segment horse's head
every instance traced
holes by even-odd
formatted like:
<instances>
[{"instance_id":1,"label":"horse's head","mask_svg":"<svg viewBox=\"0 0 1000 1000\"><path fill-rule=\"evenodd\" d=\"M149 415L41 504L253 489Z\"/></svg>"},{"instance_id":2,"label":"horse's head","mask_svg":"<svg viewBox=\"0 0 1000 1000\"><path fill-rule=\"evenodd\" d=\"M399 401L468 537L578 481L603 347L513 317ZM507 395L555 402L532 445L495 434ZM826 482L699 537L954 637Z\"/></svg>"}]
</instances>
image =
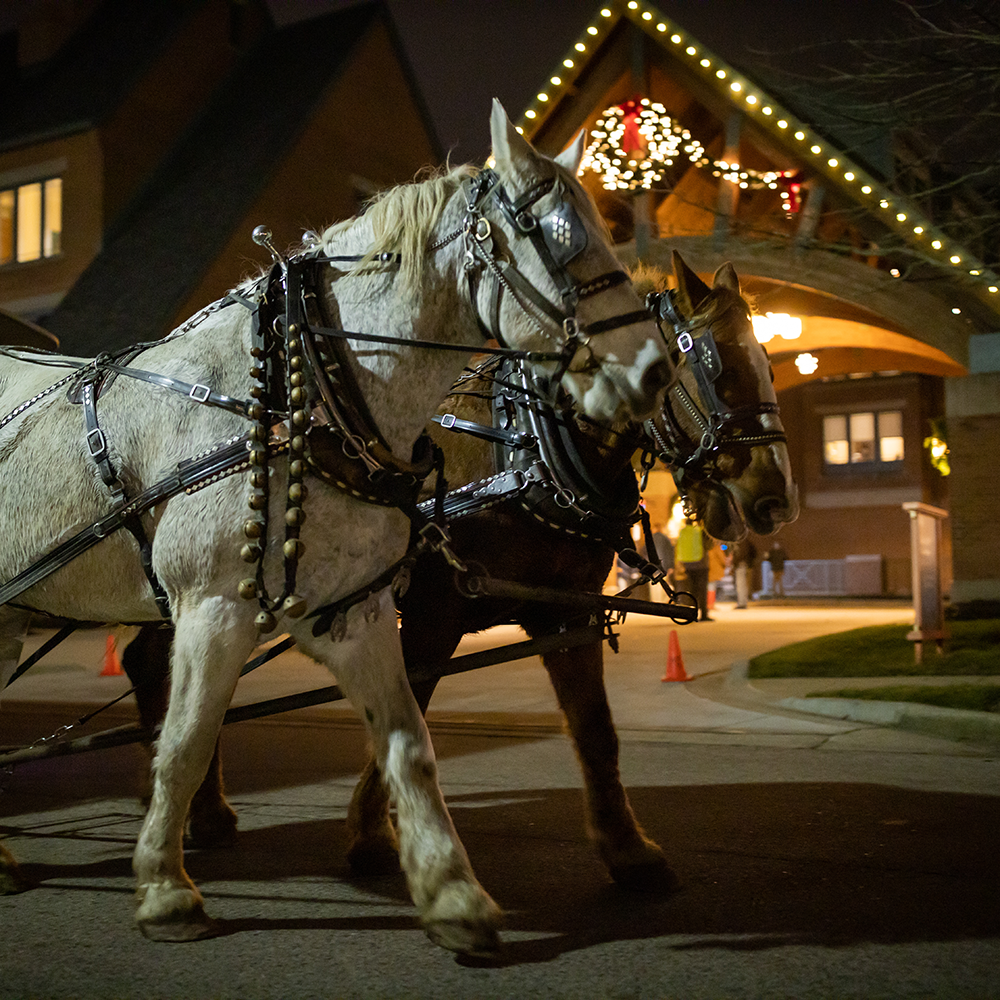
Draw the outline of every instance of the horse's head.
<instances>
[{"instance_id":1,"label":"horse's head","mask_svg":"<svg viewBox=\"0 0 1000 1000\"><path fill-rule=\"evenodd\" d=\"M583 150L583 132L571 148L553 160L537 153L512 125L498 102L494 102L491 127L495 167L484 170L469 184L466 223L466 264L481 325L502 344L517 348L561 353L561 360L545 362L545 371L559 379L585 414L601 421L643 419L654 412L670 374L663 340L656 324L611 249L607 230L593 202L575 178Z\"/></svg>"},{"instance_id":2,"label":"horse's head","mask_svg":"<svg viewBox=\"0 0 1000 1000\"><path fill-rule=\"evenodd\" d=\"M766 352L754 337L748 305L741 296L738 278L730 263L717 270L711 289L674 252L674 266L678 289L654 298L669 345L674 374L660 413L645 425L655 443L654 449L672 469L680 492L714 538L733 541L746 535L748 527L758 534L769 534L798 516L798 501Z\"/></svg>"}]
</instances>

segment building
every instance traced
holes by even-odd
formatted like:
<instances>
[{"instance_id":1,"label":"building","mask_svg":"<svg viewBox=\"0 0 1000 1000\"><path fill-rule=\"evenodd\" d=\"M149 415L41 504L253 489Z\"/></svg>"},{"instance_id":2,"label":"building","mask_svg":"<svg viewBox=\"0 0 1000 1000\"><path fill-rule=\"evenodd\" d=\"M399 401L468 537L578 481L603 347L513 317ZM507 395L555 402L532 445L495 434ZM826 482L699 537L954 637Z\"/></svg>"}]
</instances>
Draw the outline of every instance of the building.
<instances>
[{"instance_id":1,"label":"building","mask_svg":"<svg viewBox=\"0 0 1000 1000\"><path fill-rule=\"evenodd\" d=\"M1000 278L949 232L950 209L921 200L910 171L898 186L891 156L859 146L850 149L743 69L720 56L661 10L639 0L600 4L519 120L521 131L546 153L560 150L582 126L591 131L590 167L582 176L609 222L623 259L668 266L674 248L707 279L722 262L731 260L757 313L766 315L757 336L767 341L802 504L799 521L782 529L782 541L793 560L843 561L847 571L846 593L910 593L910 515L900 505L913 500L948 509L945 544L953 603L1000 600L1000 535L984 460L1000 442ZM950 449L950 475L946 479L926 442L935 436Z\"/></svg>"},{"instance_id":2,"label":"building","mask_svg":"<svg viewBox=\"0 0 1000 1000\"><path fill-rule=\"evenodd\" d=\"M160 337L266 260L250 238L255 225L267 224L279 248L299 243L303 232L355 214L363 200L382 188L408 180L442 155L388 16L380 3L367 3L278 30L259 0L40 0L0 48L8 62L5 77L18 80L0 123L0 308L51 330L67 353L86 355Z\"/></svg>"}]
</instances>

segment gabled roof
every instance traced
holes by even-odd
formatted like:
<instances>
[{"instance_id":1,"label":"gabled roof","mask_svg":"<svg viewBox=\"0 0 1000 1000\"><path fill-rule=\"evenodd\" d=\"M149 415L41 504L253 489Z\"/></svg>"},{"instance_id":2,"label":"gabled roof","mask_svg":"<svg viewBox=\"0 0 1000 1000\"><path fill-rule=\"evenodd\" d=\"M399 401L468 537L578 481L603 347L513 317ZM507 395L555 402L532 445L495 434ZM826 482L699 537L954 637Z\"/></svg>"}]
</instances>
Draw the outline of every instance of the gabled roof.
<instances>
[{"instance_id":1,"label":"gabled roof","mask_svg":"<svg viewBox=\"0 0 1000 1000\"><path fill-rule=\"evenodd\" d=\"M255 51L248 53L185 138L169 155L123 218L117 220L106 244L46 322L67 352L87 355L161 336L273 175L282 158L309 119L324 89L339 73L353 47L377 18L386 16L381 4L366 3L348 10L294 24L265 36Z\"/></svg>"},{"instance_id":2,"label":"gabled roof","mask_svg":"<svg viewBox=\"0 0 1000 1000\"><path fill-rule=\"evenodd\" d=\"M0 121L0 149L33 144L98 125L116 108L135 80L169 42L172 35L188 14L187 5L167 0L107 0L59 54L48 63L27 73L17 87L5 93L3 115Z\"/></svg>"},{"instance_id":3,"label":"gabled roof","mask_svg":"<svg viewBox=\"0 0 1000 1000\"><path fill-rule=\"evenodd\" d=\"M641 0L613 0L599 5L561 62L556 65L521 118L517 128L530 139L562 145L571 137L566 130L580 127L579 111L570 108L585 91L596 96L590 75L595 73L606 42L621 22L627 20L639 28L690 77L713 92L717 100L741 112L795 161L803 164L924 257L984 293L981 298L993 309L1000 312L1000 278L967 249L934 225L912 201L890 190L872 171L837 147L821 127L802 120L751 77L716 54L654 6Z\"/></svg>"}]
</instances>

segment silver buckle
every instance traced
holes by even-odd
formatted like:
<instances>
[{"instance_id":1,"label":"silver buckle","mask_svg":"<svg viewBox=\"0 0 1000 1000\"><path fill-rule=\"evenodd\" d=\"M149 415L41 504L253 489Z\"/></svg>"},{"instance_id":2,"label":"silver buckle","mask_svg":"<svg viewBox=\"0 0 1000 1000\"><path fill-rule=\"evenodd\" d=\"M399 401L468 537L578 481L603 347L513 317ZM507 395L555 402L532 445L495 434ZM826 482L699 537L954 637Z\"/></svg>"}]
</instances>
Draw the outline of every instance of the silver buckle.
<instances>
[{"instance_id":1,"label":"silver buckle","mask_svg":"<svg viewBox=\"0 0 1000 1000\"><path fill-rule=\"evenodd\" d=\"M207 385L196 384L191 387L189 393L189 397L193 400L199 403L207 403L211 394L211 390Z\"/></svg>"},{"instance_id":2,"label":"silver buckle","mask_svg":"<svg viewBox=\"0 0 1000 1000\"><path fill-rule=\"evenodd\" d=\"M441 416L440 421L440 426L445 429L451 429L455 426L457 418L454 414L449 413Z\"/></svg>"},{"instance_id":3,"label":"silver buckle","mask_svg":"<svg viewBox=\"0 0 1000 1000\"><path fill-rule=\"evenodd\" d=\"M106 439L103 432L100 428L96 428L87 434L87 443L90 454L92 458L97 459L107 454L107 448Z\"/></svg>"},{"instance_id":4,"label":"silver buckle","mask_svg":"<svg viewBox=\"0 0 1000 1000\"><path fill-rule=\"evenodd\" d=\"M678 348L684 353L688 353L693 349L694 345L693 339L689 333L685 331L678 336L677 343Z\"/></svg>"}]
</instances>

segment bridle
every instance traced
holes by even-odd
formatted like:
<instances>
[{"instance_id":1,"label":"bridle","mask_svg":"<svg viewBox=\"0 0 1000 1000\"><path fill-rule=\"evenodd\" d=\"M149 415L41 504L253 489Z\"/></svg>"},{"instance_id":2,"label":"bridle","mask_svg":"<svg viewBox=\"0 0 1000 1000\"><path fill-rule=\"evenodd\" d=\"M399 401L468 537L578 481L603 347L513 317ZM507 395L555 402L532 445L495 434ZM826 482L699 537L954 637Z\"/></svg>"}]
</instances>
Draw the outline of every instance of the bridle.
<instances>
[{"instance_id":1,"label":"bridle","mask_svg":"<svg viewBox=\"0 0 1000 1000\"><path fill-rule=\"evenodd\" d=\"M467 208L461 229L438 243L435 247L462 236L465 253L464 267L468 278L468 290L482 334L505 345L500 330L501 292L506 291L518 308L537 323L548 321L564 334L557 380L567 371L580 347L586 347L592 336L651 319L647 309L639 309L584 325L575 316L580 301L631 281L627 273L619 268L582 283L575 279L566 266L588 246L588 235L581 217L566 196L564 182L556 177L544 179L517 198L511 198L496 172L487 167L466 183ZM528 238L557 291L560 302L554 302L541 292L512 261L496 250L493 225L486 214L491 208L496 210L518 235ZM492 277L485 317L478 307L478 282L487 273ZM530 211L543 196L554 190L557 204L541 216ZM600 363L592 357L583 371L594 370Z\"/></svg>"},{"instance_id":2,"label":"bridle","mask_svg":"<svg viewBox=\"0 0 1000 1000\"><path fill-rule=\"evenodd\" d=\"M646 304L663 328L665 324L669 330L665 335L669 346L679 352L680 360L674 367L674 372L661 409L662 428L651 418L643 426L657 446L659 456L670 466L681 497L686 501L690 481L720 480L716 459L720 451L788 441L783 429L766 429L760 420L761 415L779 412L778 404L764 401L731 408L718 394L715 384L723 370L721 358L709 321L703 315L685 320L677 306L674 290L648 295ZM697 388L697 399L687 390L680 377L681 365L691 370ZM692 438L683 428L678 410L701 432Z\"/></svg>"}]
</instances>

